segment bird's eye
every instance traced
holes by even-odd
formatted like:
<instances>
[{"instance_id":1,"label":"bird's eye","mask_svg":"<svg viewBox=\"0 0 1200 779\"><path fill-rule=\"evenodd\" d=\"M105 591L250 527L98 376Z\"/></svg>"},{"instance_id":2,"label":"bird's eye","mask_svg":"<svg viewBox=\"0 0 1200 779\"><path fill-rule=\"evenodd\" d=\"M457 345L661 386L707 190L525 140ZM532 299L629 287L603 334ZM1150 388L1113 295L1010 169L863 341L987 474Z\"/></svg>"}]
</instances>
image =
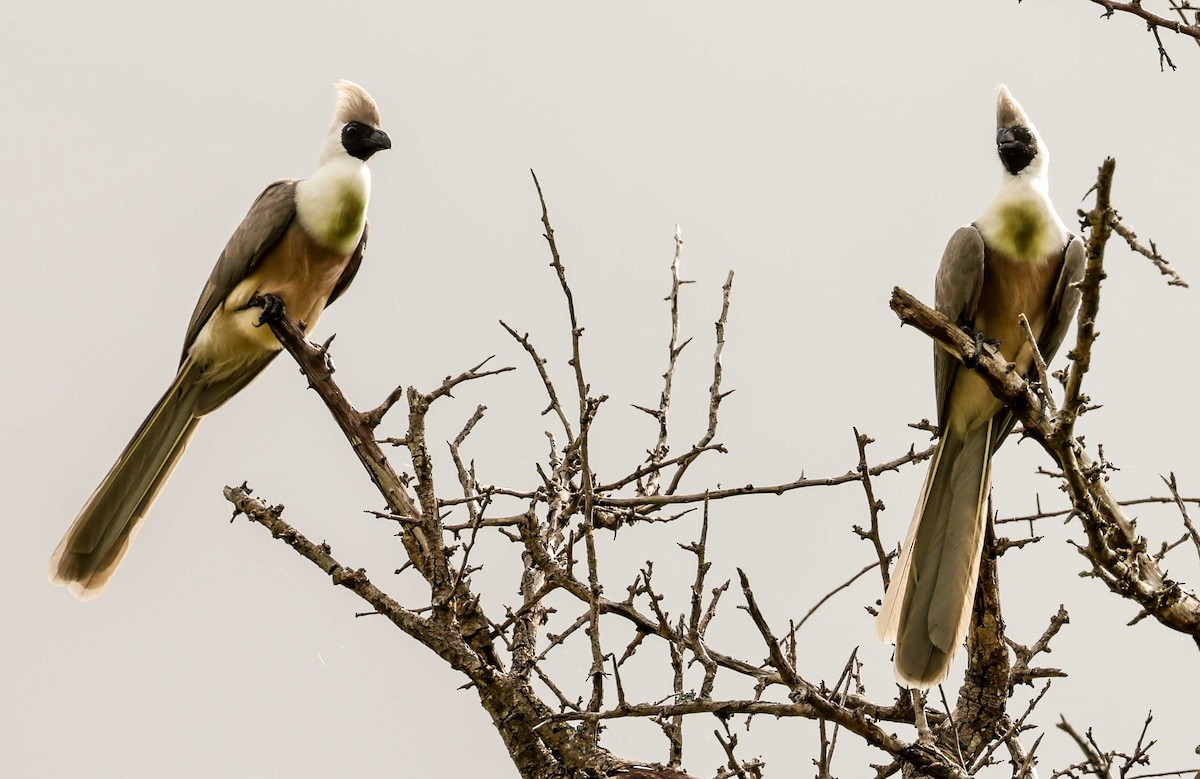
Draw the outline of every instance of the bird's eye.
<instances>
[{"instance_id":1,"label":"bird's eye","mask_svg":"<svg viewBox=\"0 0 1200 779\"><path fill-rule=\"evenodd\" d=\"M353 122L346 125L343 130L344 135L352 136L356 135L360 132L361 126L357 122Z\"/></svg>"}]
</instances>

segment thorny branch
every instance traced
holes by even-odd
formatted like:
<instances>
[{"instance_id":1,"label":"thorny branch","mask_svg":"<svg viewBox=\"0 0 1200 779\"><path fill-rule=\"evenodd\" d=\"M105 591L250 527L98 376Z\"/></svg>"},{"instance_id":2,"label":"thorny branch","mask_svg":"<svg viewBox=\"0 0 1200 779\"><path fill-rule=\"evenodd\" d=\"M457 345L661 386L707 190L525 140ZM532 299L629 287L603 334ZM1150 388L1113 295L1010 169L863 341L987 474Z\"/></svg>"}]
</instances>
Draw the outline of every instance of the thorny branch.
<instances>
[{"instance_id":1,"label":"thorny branch","mask_svg":"<svg viewBox=\"0 0 1200 779\"><path fill-rule=\"evenodd\" d=\"M225 489L229 503L345 587L464 676L490 715L520 775L532 779L685 779L685 717L716 717L721 727L713 732L722 762L714 779L762 779L767 761L737 756L740 734L729 727L735 716L765 716L810 722L820 750L814 762L821 777L831 777L839 734L850 734L886 756L876 775L964 777L990 763L1002 745L1012 757L1014 778L1032 775L1041 736L1026 749L1027 718L1048 691L1048 682L1015 719L1006 708L1016 688L1064 671L1033 666L1068 620L1063 609L1029 648L1004 636L994 555L1025 542L996 542L982 568L980 593L970 634L969 667L957 700L915 705L907 690L888 701L868 698L857 648L832 687L811 677L796 636L816 610L878 568L885 588L893 556L879 534L887 476L929 459L933 445L871 465L868 435L854 429L858 460L840 475L736 486L679 489L690 465L711 452L728 452L717 439L720 407L731 391L724 388L723 366L733 274L725 279L715 331L704 433L672 457L671 408L676 370L689 343L680 326L682 241L677 230L671 271L667 363L656 407L640 407L657 422L653 446L629 473L600 482L591 441L608 421L597 413L608 396L593 393L581 357L581 322L540 183L534 176L544 235L566 307L576 408L563 407L554 367L542 357L529 334L500 323L531 360L558 428L531 469L532 486L490 485L464 449L487 409L479 404L457 431L445 434L453 479L441 484L428 410L468 383L513 369L485 369L488 359L426 391L399 387L368 412L355 410L332 378L325 347L313 347L287 317L271 327L321 397L379 491L387 511L369 511L399 530L406 558L398 572L412 568L428 583L428 601L402 607L366 575L335 560L327 544L315 544L245 486ZM1096 576L1173 628L1187 623L1190 593L1160 574L1102 480L1072 428L1088 402L1080 387L1094 341L1104 243L1109 229L1124 235L1108 202L1111 165L1098 186L1080 331L1061 411L1034 418L1040 404L1028 382L986 354L973 355L974 342L899 289L892 304L899 315L958 354L978 357L977 369L1057 462L1071 489L1072 514L1083 517ZM721 607L732 581L712 576L714 565L728 565L709 543L722 521L717 508L745 495L786 493L853 483L863 488L867 520L851 527L871 548L860 571L832 589L802 616L773 625L743 570L738 570L743 616ZM655 561L647 561L618 600L607 593L622 590L606 573L600 535L649 522L679 522L686 516L700 519L697 540L678 546L695 568L678 612L655 579ZM647 721L666 738L659 764L612 753L602 724L617 719ZM374 432L402 400L408 402L407 431L385 440L407 453L410 473L397 472L380 448ZM505 562L515 571L516 602L495 608L503 593L481 597L472 578L482 565L499 572ZM763 655L740 658L709 635L718 620L761 638ZM663 688L642 688L626 671L633 664L654 662L646 648L654 643L664 650ZM1172 497L1127 501L1173 503L1200 552L1187 508L1198 500L1180 496L1173 473L1165 482ZM917 723L931 727L929 743L896 736L893 726ZM577 676L554 676L547 664L565 654L576 660ZM484 539L499 537L513 553L506 562ZM1139 740L1131 765L1144 759L1150 747ZM1043 512L1040 506L1028 521L1069 512Z\"/></svg>"},{"instance_id":2,"label":"thorny branch","mask_svg":"<svg viewBox=\"0 0 1200 779\"><path fill-rule=\"evenodd\" d=\"M1105 750L1100 747L1090 728L1082 734L1062 716L1057 724L1057 728L1068 734L1083 754L1085 760L1054 772L1054 777L1068 777L1076 779L1089 775L1104 779L1150 779L1154 777L1193 777L1200 773L1196 767L1171 771L1157 771L1145 770L1150 764L1150 751L1159 742L1147 739L1150 726L1154 719L1153 712L1148 712L1132 752Z\"/></svg>"},{"instance_id":3,"label":"thorny branch","mask_svg":"<svg viewBox=\"0 0 1200 779\"><path fill-rule=\"evenodd\" d=\"M649 452L646 467L649 478L644 488L637 491L642 494L657 494L663 462L669 452L668 414L671 403L671 396L678 360L684 348L691 342L691 338L679 343L679 294L681 286L690 282L682 280L680 273L683 240L680 228L676 224L675 239L675 250L671 267L672 285L667 299L670 307L671 334L668 343L667 367L663 375L663 387L657 409L634 406L655 418L658 424L658 433L654 448Z\"/></svg>"},{"instance_id":4,"label":"thorny branch","mask_svg":"<svg viewBox=\"0 0 1200 779\"><path fill-rule=\"evenodd\" d=\"M1168 277L1168 286L1189 287L1188 283L1182 277L1159 252L1155 242L1151 240L1148 247L1139 242L1136 233L1126 227L1114 208L1110 216L1111 227L1129 246L1132 250L1148 258L1160 272L1162 276Z\"/></svg>"},{"instance_id":5,"label":"thorny branch","mask_svg":"<svg viewBox=\"0 0 1200 779\"><path fill-rule=\"evenodd\" d=\"M1164 70L1168 67L1175 71L1176 66L1169 55L1162 40L1161 32L1165 30L1179 35L1191 38L1200 45L1200 7L1193 5L1187 0L1166 0L1176 19L1158 14L1145 7L1144 0L1131 0L1127 2L1119 2L1115 0L1090 0L1091 2L1104 8L1103 18L1111 18L1117 13L1129 14L1140 19L1146 24L1146 29L1154 38L1160 62L1160 69Z\"/></svg>"}]
</instances>

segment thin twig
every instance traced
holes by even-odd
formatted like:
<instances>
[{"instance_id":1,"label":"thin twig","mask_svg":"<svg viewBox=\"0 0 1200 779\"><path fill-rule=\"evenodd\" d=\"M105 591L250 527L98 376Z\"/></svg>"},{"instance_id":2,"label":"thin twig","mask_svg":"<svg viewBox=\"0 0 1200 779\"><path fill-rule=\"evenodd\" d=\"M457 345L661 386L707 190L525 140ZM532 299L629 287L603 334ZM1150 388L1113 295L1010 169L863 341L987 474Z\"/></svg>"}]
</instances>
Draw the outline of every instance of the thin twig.
<instances>
[{"instance_id":1,"label":"thin twig","mask_svg":"<svg viewBox=\"0 0 1200 779\"><path fill-rule=\"evenodd\" d=\"M1171 472L1169 478L1160 476L1168 487L1175 502L1180 511L1187 532L1196 548L1198 556L1200 554L1200 534L1193 523L1187 510L1186 503L1184 499L1180 497L1174 472Z\"/></svg>"},{"instance_id":2,"label":"thin twig","mask_svg":"<svg viewBox=\"0 0 1200 779\"><path fill-rule=\"evenodd\" d=\"M1114 210L1112 216L1112 230L1122 237L1132 250L1146 257L1152 262L1162 275L1168 278L1168 285L1187 288L1189 285L1159 252L1154 241L1149 241L1149 247L1142 245L1138 240L1137 235L1123 224L1120 217ZM1196 41L1200 45L1200 37Z\"/></svg>"},{"instance_id":3,"label":"thin twig","mask_svg":"<svg viewBox=\"0 0 1200 779\"><path fill-rule=\"evenodd\" d=\"M679 291L684 282L680 276L680 271L683 242L679 225L675 225L675 249L671 267L671 289L667 298L670 308L671 333L669 338L667 367L663 375L663 386L657 410L642 409L655 417L658 423L658 436L654 447L651 451L647 464L650 468L648 481L644 493L655 494L659 491L659 479L661 472L661 464L668 452L668 418L671 402L671 396L677 361L684 348L690 343L691 338L679 345Z\"/></svg>"},{"instance_id":4,"label":"thin twig","mask_svg":"<svg viewBox=\"0 0 1200 779\"><path fill-rule=\"evenodd\" d=\"M1115 12L1127 13L1140 18L1146 23L1148 31L1153 34L1160 59L1160 68L1168 64L1172 70L1177 69L1164 48L1159 32L1160 29L1165 29L1200 41L1200 24L1188 24L1184 21L1175 21L1146 10L1141 0L1132 0L1128 2L1118 2L1114 0L1092 0L1090 1L1105 8L1104 18L1113 17Z\"/></svg>"},{"instance_id":5,"label":"thin twig","mask_svg":"<svg viewBox=\"0 0 1200 779\"><path fill-rule=\"evenodd\" d=\"M710 397L708 413L708 426L704 434L680 462L666 491L668 497L676 492L685 473L690 465L709 445L715 436L718 423L718 412L720 404L732 391L721 392L722 364L721 360L725 342L725 328L727 324L734 273L731 269L722 288L723 295L721 312L715 324L716 337L713 358L713 378L710 387Z\"/></svg>"},{"instance_id":6,"label":"thin twig","mask_svg":"<svg viewBox=\"0 0 1200 779\"><path fill-rule=\"evenodd\" d=\"M872 567L879 566L884 590L890 586L889 562L891 555L884 549L880 534L879 514L885 509L884 503L876 498L871 481L871 473L867 458L867 446L875 440L859 432L857 428L853 428L856 444L859 454L858 470L867 501L870 519L870 531L864 531L856 524L853 529L861 539L870 540L878 560ZM854 581L852 578L845 586ZM814 610L822 604L818 603Z\"/></svg>"},{"instance_id":7,"label":"thin twig","mask_svg":"<svg viewBox=\"0 0 1200 779\"><path fill-rule=\"evenodd\" d=\"M1040 388L1051 416L1057 415L1057 409L1049 379L1048 367L1039 347L1025 314L1022 313L1017 317L1022 328L1031 351L1036 368Z\"/></svg>"},{"instance_id":8,"label":"thin twig","mask_svg":"<svg viewBox=\"0 0 1200 779\"><path fill-rule=\"evenodd\" d=\"M847 580L826 594L815 604L810 608L795 626L793 634L801 628L804 624L815 612L835 595L839 592L846 589L865 574L877 567L880 563L877 561L871 563Z\"/></svg>"}]
</instances>

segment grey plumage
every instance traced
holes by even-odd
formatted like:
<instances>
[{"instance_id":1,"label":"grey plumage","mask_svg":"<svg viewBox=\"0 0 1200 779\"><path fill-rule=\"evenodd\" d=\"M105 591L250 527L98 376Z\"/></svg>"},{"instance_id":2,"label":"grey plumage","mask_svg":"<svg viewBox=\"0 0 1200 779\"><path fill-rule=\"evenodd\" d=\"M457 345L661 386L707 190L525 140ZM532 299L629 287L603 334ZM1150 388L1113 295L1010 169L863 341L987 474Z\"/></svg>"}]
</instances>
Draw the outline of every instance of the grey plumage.
<instances>
[{"instance_id":1,"label":"grey plumage","mask_svg":"<svg viewBox=\"0 0 1200 779\"><path fill-rule=\"evenodd\" d=\"M195 412L197 365L188 362L180 370L175 380L141 425L105 478L91 496L54 553L51 563L52 581L70 586L81 598L100 593L123 556L147 511L170 474L195 430L198 419Z\"/></svg>"},{"instance_id":2,"label":"grey plumage","mask_svg":"<svg viewBox=\"0 0 1200 779\"><path fill-rule=\"evenodd\" d=\"M986 522L984 516L991 475L991 458L1013 428L1016 420L991 394L984 381L937 344L934 348L935 395L941 436L876 625L879 639L896 643L895 670L898 680L910 687L927 688L944 680L952 657L966 635L976 587ZM1032 370L1032 354L1018 322L1020 313L1027 316L1042 356L1051 361L1065 336L1080 297L1074 283L1082 278L1085 260L1084 243L1068 233L1050 207L1045 185L1046 155L1020 107L1001 86L997 109L1000 143L1011 143L1009 131L1017 121L1028 139L1020 149L1005 149L1018 166L980 220L955 232L945 250L936 280L936 306L948 318L999 342L1002 354L1027 376Z\"/></svg>"},{"instance_id":3,"label":"grey plumage","mask_svg":"<svg viewBox=\"0 0 1200 779\"><path fill-rule=\"evenodd\" d=\"M229 294L252 270L266 251L278 241L295 217L296 180L281 180L272 183L257 197L242 222L232 235L218 258L198 299L187 327L180 360L182 364L201 329Z\"/></svg>"},{"instance_id":4,"label":"grey plumage","mask_svg":"<svg viewBox=\"0 0 1200 779\"><path fill-rule=\"evenodd\" d=\"M227 243L204 286L186 330L179 368L172 384L127 445L117 461L80 512L50 559L50 578L85 599L98 596L110 578L202 418L250 383L277 355L281 347L267 326L258 327L259 309L246 306L254 296L270 294L281 298L290 316L311 328L324 308L346 290L360 266L367 236L365 213L369 191L369 176L363 163L378 149L391 147L388 137L364 121L378 122L378 112L366 91L348 82L338 82L339 100L316 175L305 181L283 180L272 183L261 193ZM363 125L342 129L347 122Z\"/></svg>"}]
</instances>

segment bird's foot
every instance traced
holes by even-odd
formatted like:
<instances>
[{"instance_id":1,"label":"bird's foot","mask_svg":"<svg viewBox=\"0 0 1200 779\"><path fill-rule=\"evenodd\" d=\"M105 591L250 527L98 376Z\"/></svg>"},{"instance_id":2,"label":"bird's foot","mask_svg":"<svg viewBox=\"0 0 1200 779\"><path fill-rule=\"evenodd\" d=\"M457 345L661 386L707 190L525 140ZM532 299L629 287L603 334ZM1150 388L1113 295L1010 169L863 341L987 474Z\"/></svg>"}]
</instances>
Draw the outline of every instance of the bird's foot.
<instances>
[{"instance_id":1,"label":"bird's foot","mask_svg":"<svg viewBox=\"0 0 1200 779\"><path fill-rule=\"evenodd\" d=\"M1001 341L997 339L988 339L982 331L976 331L973 336L977 350L981 349L984 344L992 347L998 351L1001 345Z\"/></svg>"},{"instance_id":2,"label":"bird's foot","mask_svg":"<svg viewBox=\"0 0 1200 779\"><path fill-rule=\"evenodd\" d=\"M984 346L990 346L993 350L998 352L1001 345L1000 341L996 339L988 339L982 331L973 331L967 327L963 327L964 332L971 336L974 342L974 347L973 352L969 355L964 355L964 364L968 367L975 367L978 363L980 356L985 353Z\"/></svg>"},{"instance_id":3,"label":"bird's foot","mask_svg":"<svg viewBox=\"0 0 1200 779\"><path fill-rule=\"evenodd\" d=\"M265 293L253 296L241 309L260 308L262 309L258 322L253 326L258 327L281 320L286 312L285 303L281 297L272 293Z\"/></svg>"}]
</instances>

